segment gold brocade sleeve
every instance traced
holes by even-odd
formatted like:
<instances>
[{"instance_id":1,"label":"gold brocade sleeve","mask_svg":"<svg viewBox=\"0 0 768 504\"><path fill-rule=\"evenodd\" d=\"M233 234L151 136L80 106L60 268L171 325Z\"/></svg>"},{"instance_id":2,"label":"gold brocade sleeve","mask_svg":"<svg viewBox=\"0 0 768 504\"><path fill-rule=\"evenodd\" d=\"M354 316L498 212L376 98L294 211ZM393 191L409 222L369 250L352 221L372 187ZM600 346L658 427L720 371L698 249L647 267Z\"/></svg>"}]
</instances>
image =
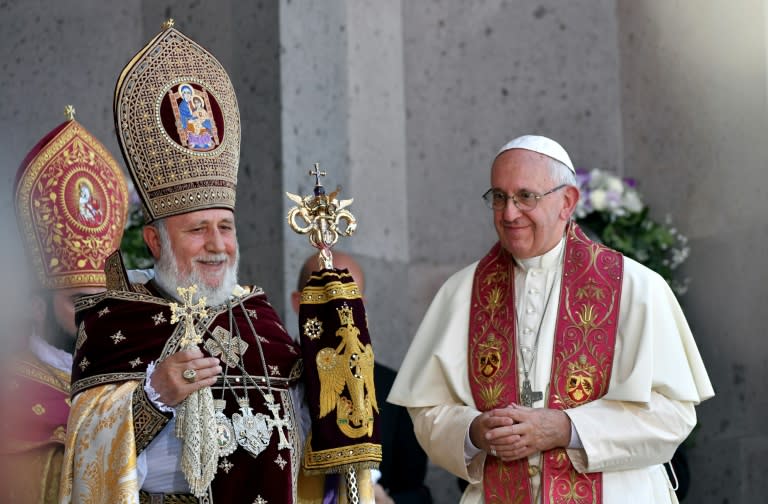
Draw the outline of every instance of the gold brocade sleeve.
<instances>
[{"instance_id":1,"label":"gold brocade sleeve","mask_svg":"<svg viewBox=\"0 0 768 504\"><path fill-rule=\"evenodd\" d=\"M133 427L135 438L136 451L137 455L145 449L171 418L171 414L165 414L157 409L148 398L142 383L134 389L132 401Z\"/></svg>"},{"instance_id":2,"label":"gold brocade sleeve","mask_svg":"<svg viewBox=\"0 0 768 504\"><path fill-rule=\"evenodd\" d=\"M139 504L139 492L136 465L136 451L132 403L134 390L140 385L141 381L128 381L118 384L109 384L89 389L79 394L74 398L68 424L59 500L60 504L77 503L112 503Z\"/></svg>"}]
</instances>

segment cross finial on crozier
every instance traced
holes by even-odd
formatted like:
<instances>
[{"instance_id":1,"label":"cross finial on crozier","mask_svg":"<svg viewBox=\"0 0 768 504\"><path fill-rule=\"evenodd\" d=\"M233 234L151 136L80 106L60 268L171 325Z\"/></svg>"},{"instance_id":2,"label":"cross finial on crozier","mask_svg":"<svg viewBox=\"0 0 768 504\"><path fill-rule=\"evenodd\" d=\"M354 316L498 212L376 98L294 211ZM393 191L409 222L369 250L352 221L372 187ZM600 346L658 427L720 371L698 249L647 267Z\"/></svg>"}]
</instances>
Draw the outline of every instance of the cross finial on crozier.
<instances>
[{"instance_id":1,"label":"cross finial on crozier","mask_svg":"<svg viewBox=\"0 0 768 504\"><path fill-rule=\"evenodd\" d=\"M316 187L321 185L320 181L320 177L323 176L327 176L326 172L322 171L320 171L319 167L319 163L314 163L314 171L312 170L309 171L309 175L311 175L315 177L315 183Z\"/></svg>"}]
</instances>

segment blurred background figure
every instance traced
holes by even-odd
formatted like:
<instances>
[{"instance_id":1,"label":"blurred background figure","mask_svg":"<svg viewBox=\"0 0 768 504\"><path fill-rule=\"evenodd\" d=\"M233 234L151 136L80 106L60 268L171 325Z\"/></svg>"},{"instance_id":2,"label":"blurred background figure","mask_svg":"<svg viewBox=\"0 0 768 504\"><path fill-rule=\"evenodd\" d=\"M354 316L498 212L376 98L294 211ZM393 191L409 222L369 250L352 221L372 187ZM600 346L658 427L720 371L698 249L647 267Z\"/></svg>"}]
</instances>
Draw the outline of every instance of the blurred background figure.
<instances>
[{"instance_id":1,"label":"blurred background figure","mask_svg":"<svg viewBox=\"0 0 768 504\"><path fill-rule=\"evenodd\" d=\"M415 438L412 422L406 408L387 403L386 400L396 375L394 370L376 361L374 369L374 375L377 402L380 410L381 427L382 461L380 467L381 476L375 488L377 504L386 504L390 502L397 504L432 504L431 492L424 482L427 470L427 457ZM346 269L354 279L364 297L365 295L365 277L359 264L349 255L339 251L333 251L334 266L339 269ZM296 288L291 297L293 310L298 314L300 303L301 291L312 273L320 269L316 253L306 259L301 269Z\"/></svg>"},{"instance_id":2,"label":"blurred background figure","mask_svg":"<svg viewBox=\"0 0 768 504\"><path fill-rule=\"evenodd\" d=\"M12 318L19 324L4 335L13 350L3 355L7 360L0 383L2 422L2 465L0 472L6 480L2 486L2 502L27 503L45 503L57 501L67 419L69 413L70 375L77 334L74 316L74 302L80 296L99 292L105 289L104 259L119 245L127 213L127 186L120 167L101 143L74 120L74 108L68 107L69 119L58 126L39 141L22 162L16 178L14 200L21 241L31 274L26 285L11 285L15 293L27 293L22 313ZM87 188L88 198L83 202L83 188ZM89 210L85 219L83 203L87 203ZM13 248L6 246L3 251L10 254ZM13 278L19 279L24 276L16 272Z\"/></svg>"}]
</instances>

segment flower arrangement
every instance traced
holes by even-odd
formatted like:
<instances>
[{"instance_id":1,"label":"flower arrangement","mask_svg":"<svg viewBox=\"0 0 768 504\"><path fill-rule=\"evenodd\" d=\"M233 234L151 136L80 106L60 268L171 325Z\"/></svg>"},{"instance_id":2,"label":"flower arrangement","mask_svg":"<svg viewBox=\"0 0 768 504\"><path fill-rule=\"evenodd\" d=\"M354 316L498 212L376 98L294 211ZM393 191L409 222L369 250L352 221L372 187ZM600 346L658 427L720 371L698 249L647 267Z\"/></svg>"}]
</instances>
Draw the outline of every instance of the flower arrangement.
<instances>
[{"instance_id":1,"label":"flower arrangement","mask_svg":"<svg viewBox=\"0 0 768 504\"><path fill-rule=\"evenodd\" d=\"M649 217L649 208L644 204L633 179L619 177L597 169L591 171L577 170L577 179L581 192L581 197L575 212L576 221L588 235L595 239L654 270L662 276L678 296L683 294L687 291L689 280L678 278L674 271L688 258L690 250L687 238L672 225L671 217L667 216L662 224Z\"/></svg>"}]
</instances>

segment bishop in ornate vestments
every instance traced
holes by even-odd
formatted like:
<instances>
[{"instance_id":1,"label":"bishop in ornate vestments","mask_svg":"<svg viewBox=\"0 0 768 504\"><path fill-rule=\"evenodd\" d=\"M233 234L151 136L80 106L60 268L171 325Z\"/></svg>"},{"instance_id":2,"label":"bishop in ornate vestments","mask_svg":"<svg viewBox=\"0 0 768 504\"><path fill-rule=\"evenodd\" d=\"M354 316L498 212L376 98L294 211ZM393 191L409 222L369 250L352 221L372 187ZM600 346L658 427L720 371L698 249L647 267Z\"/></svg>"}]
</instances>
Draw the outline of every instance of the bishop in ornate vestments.
<instances>
[{"instance_id":1,"label":"bishop in ornate vestments","mask_svg":"<svg viewBox=\"0 0 768 504\"><path fill-rule=\"evenodd\" d=\"M663 467L697 422L694 406L714 393L682 311L664 279L644 266L588 239L571 220L579 195L571 160L560 144L542 136L523 136L509 142L498 154L491 169L491 187L483 197L492 209L499 240L484 258L453 275L437 293L412 343L388 399L409 408L417 436L431 460L469 482L462 503L662 503L678 501Z\"/></svg>"},{"instance_id":2,"label":"bishop in ornate vestments","mask_svg":"<svg viewBox=\"0 0 768 504\"><path fill-rule=\"evenodd\" d=\"M142 202L145 218L144 239L156 262L151 272L125 272L119 253L110 257L107 264L108 291L82 300L77 305L77 341L73 365L72 410L69 421L60 502L144 502L276 504L299 502L298 485L305 434L301 422L305 389L313 385L305 375L301 347L289 335L260 287L239 285L237 277L238 249L234 209L240 149L240 115L231 79L214 56L168 23L125 67L117 82L114 103L115 124L125 160ZM206 104L205 143L189 127L185 109L196 104ZM361 502L371 502L369 494L361 493ZM322 485L315 490L322 499Z\"/></svg>"},{"instance_id":3,"label":"bishop in ornate vestments","mask_svg":"<svg viewBox=\"0 0 768 504\"><path fill-rule=\"evenodd\" d=\"M74 118L74 107L67 106L68 119L48 133L33 147L20 166L15 183L15 206L21 239L31 268L29 312L23 315L28 318L30 333L23 335L22 352L6 355L0 387L1 421L0 444L3 482L1 502L49 503L57 501L69 405L70 375L75 337L74 298L103 291L105 287L104 262L109 252L119 246L127 213L127 187L121 168L103 145ZM83 195L86 191L93 208L99 209L84 220Z\"/></svg>"}]
</instances>

